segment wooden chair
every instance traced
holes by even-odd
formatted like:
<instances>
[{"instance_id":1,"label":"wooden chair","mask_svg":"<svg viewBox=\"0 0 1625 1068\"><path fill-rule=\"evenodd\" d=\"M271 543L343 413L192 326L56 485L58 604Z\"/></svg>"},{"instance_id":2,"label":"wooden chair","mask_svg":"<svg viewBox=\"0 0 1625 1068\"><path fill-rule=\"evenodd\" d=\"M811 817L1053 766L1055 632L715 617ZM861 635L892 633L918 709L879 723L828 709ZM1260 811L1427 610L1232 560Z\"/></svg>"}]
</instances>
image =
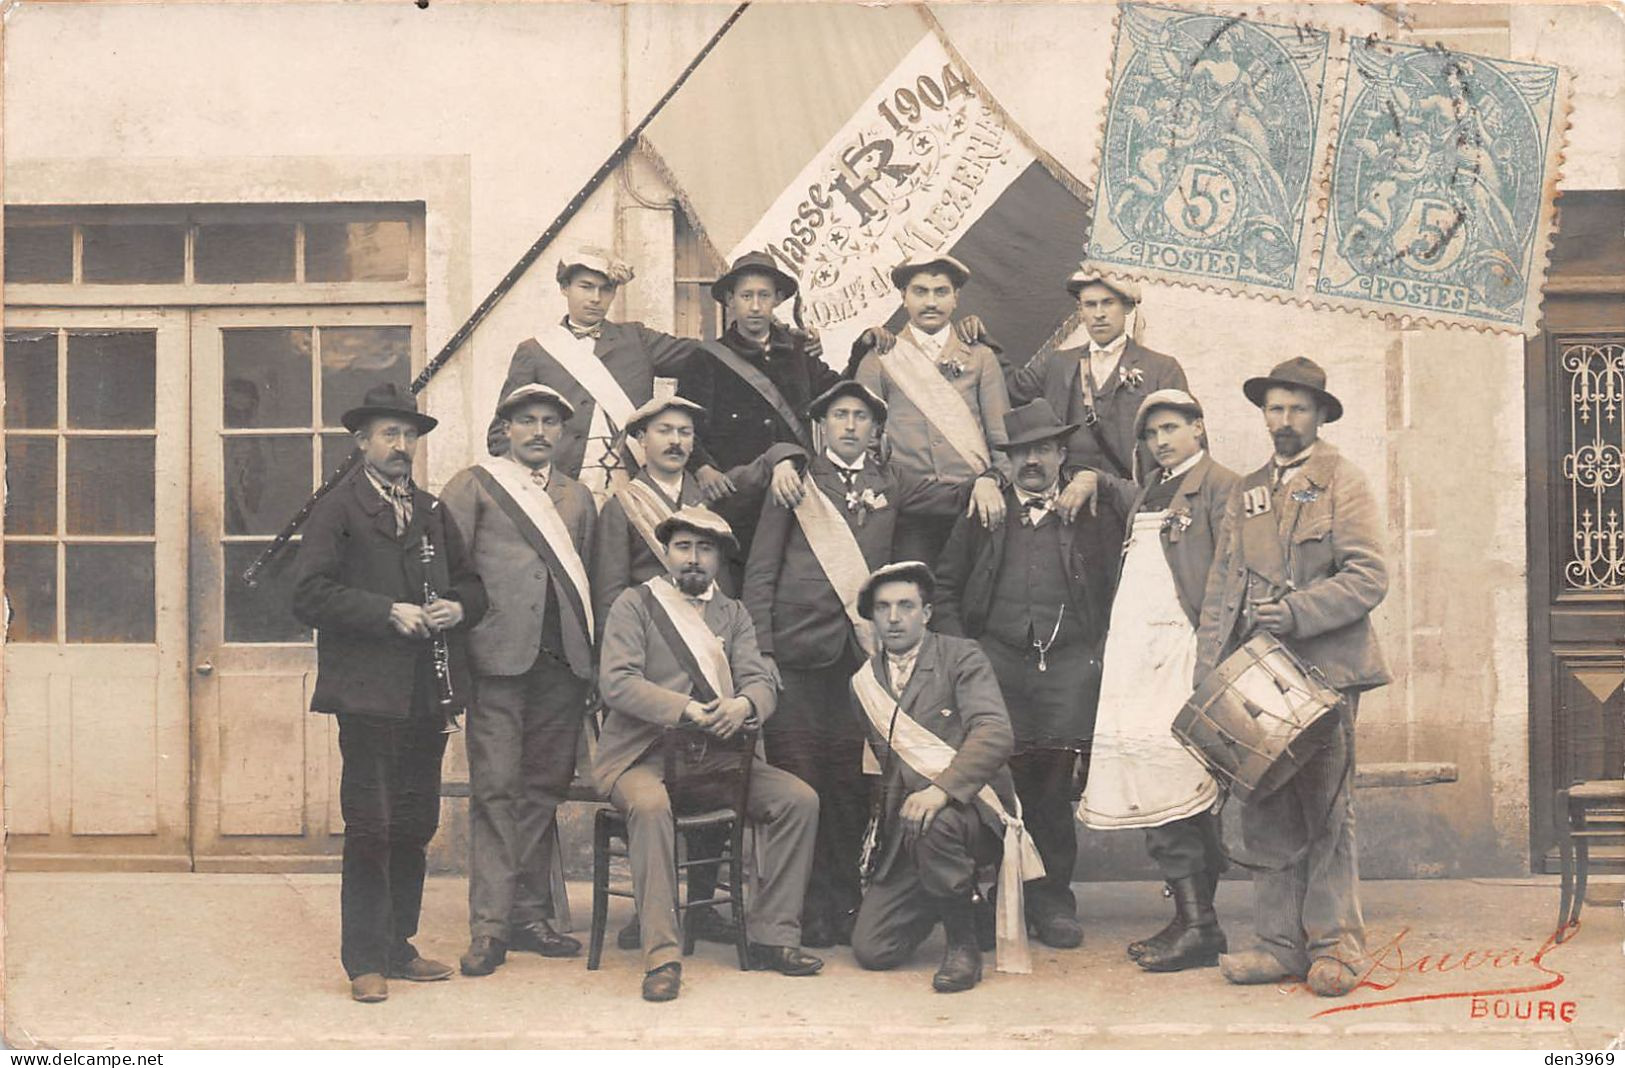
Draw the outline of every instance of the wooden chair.
<instances>
[{"instance_id":1,"label":"wooden chair","mask_svg":"<svg viewBox=\"0 0 1625 1068\"><path fill-rule=\"evenodd\" d=\"M690 910L704 905L727 904L737 929L736 948L740 970L750 970L744 894L746 871L743 843L752 766L756 752L757 728L746 728L725 742L693 727L667 728L661 739L664 779L672 798L677 847L674 858L675 907L683 928L683 956L692 955L697 937L689 918ZM596 812L594 827L593 907L587 969L598 970L607 929L609 897L635 898L631 888L611 888L609 872L612 857L627 857L628 826L622 813L611 805ZM717 895L700 901L683 900L686 873L691 867L718 867ZM730 831L721 855L694 857L689 848L689 833L725 826ZM697 755L724 753L728 758L701 782L683 774L683 767L693 763Z\"/></svg>"},{"instance_id":2,"label":"wooden chair","mask_svg":"<svg viewBox=\"0 0 1625 1068\"><path fill-rule=\"evenodd\" d=\"M1596 780L1576 783L1558 791L1555 809L1561 867L1560 901L1556 942L1566 941L1577 927L1585 896L1592 842L1607 839L1625 841L1625 780Z\"/></svg>"}]
</instances>

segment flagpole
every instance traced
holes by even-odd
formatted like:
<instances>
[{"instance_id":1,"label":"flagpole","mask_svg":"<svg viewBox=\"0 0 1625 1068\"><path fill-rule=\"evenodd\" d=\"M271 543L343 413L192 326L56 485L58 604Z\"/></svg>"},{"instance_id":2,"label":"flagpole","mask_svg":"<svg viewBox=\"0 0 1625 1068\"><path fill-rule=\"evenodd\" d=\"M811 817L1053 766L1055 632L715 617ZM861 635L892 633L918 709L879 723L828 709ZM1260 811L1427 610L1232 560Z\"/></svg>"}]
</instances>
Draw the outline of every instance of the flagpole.
<instances>
[{"instance_id":1,"label":"flagpole","mask_svg":"<svg viewBox=\"0 0 1625 1068\"><path fill-rule=\"evenodd\" d=\"M410 392L418 395L473 334L479 325L528 271L590 197L638 145L641 135L751 4L748 0L739 4L653 106L577 192L558 215L410 383ZM281 552L310 515L317 502L340 483L360 461L358 448L323 482L292 517L255 561L240 576L249 587L257 587L260 574Z\"/></svg>"}]
</instances>

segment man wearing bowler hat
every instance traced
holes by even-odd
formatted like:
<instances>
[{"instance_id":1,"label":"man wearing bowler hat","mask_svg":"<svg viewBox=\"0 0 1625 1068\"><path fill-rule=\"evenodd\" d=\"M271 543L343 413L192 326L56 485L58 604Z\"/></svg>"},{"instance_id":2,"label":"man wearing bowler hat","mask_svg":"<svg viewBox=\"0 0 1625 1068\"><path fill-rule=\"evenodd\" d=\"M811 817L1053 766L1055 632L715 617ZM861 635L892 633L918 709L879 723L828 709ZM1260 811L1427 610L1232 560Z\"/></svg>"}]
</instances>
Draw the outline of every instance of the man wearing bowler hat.
<instances>
[{"instance_id":1,"label":"man wearing bowler hat","mask_svg":"<svg viewBox=\"0 0 1625 1068\"><path fill-rule=\"evenodd\" d=\"M438 500L411 482L412 461L419 438L437 425L404 389L388 383L368 390L361 405L342 414L343 425L353 433L363 462L316 505L302 531L292 603L294 616L317 631L318 673L310 708L337 716L341 762L340 804L345 826L341 882L341 957L355 1001L378 1002L388 997L387 978L428 981L450 977L451 966L421 957L410 941L418 927L428 843L437 829L441 764L451 718L472 688L463 650L465 634L487 611L486 591L454 523L448 520ZM445 678L437 677L433 639L446 639ZM439 597L425 604L426 582Z\"/></svg>"},{"instance_id":2,"label":"man wearing bowler hat","mask_svg":"<svg viewBox=\"0 0 1625 1068\"><path fill-rule=\"evenodd\" d=\"M531 382L512 391L495 410L509 440L504 456L486 458L451 477L442 498L471 551L492 603L488 616L469 634L469 649L478 679L477 704L468 717L466 738L470 781L470 947L459 963L465 975L486 976L505 961L509 949L563 958L579 953L579 941L555 931L546 918L551 909L547 863L557 809L570 785L594 667L594 615L585 562L591 555L596 512L590 491L554 465L555 449L574 410L564 397L546 385Z\"/></svg>"},{"instance_id":3,"label":"man wearing bowler hat","mask_svg":"<svg viewBox=\"0 0 1625 1068\"><path fill-rule=\"evenodd\" d=\"M1065 443L1077 428L1058 419L1047 401L1040 399L1011 411L1006 418L1007 442L1014 482L1005 492L1008 520L992 532L968 517L958 520L937 567L939 594L935 625L940 632L977 639L992 663L1016 737L1010 767L1028 829L1044 862L1045 876L1027 886L1027 919L1041 941L1055 948L1076 948L1083 938L1070 885L1078 854L1071 793L1079 754L1087 754L1095 720L1102 651L1123 524L1114 507L1081 508L1071 523L1063 522L1057 511L1060 472L1068 457Z\"/></svg>"},{"instance_id":4,"label":"man wearing bowler hat","mask_svg":"<svg viewBox=\"0 0 1625 1068\"><path fill-rule=\"evenodd\" d=\"M720 341L705 343L684 378L682 393L703 405L708 414L701 431L699 451L705 464L720 473L744 465L776 445L792 444L813 455L807 408L812 400L841 380L839 375L821 360L816 337L793 330L775 319L774 308L797 293L798 283L765 252L747 252L712 285L712 295L725 309L731 322ZM743 487L724 474L715 479L708 474L701 480L710 504L728 521L741 548L732 566L742 571L765 495L761 487ZM800 467L788 461L776 465L770 489L775 500L787 507L795 507L803 493Z\"/></svg>"},{"instance_id":5,"label":"man wearing bowler hat","mask_svg":"<svg viewBox=\"0 0 1625 1068\"><path fill-rule=\"evenodd\" d=\"M1340 419L1344 406L1326 387L1326 372L1312 360L1300 357L1280 363L1268 374L1243 384L1246 397L1261 409L1275 449L1270 462L1242 479L1228 498L1221 541L1207 584L1199 630L1196 684L1256 631L1272 633L1343 695L1327 743L1278 790L1251 798L1243 810L1244 840L1269 870L1255 871L1253 901L1258 947L1220 957L1221 971L1233 983L1275 983L1289 977L1304 977L1317 995L1344 996L1357 984L1365 933L1358 899L1352 787L1355 767L1354 726L1360 692L1390 681L1368 616L1388 591L1377 502L1365 478L1335 447L1319 439L1320 426Z\"/></svg>"},{"instance_id":6,"label":"man wearing bowler hat","mask_svg":"<svg viewBox=\"0 0 1625 1068\"><path fill-rule=\"evenodd\" d=\"M853 345L854 378L888 405L886 437L891 449L890 462L902 475L957 484L969 483L992 466L1003 466L1004 417L1009 407L1002 366L994 350L985 344L965 341L952 319L959 294L972 272L953 255L921 253L894 267L890 275L902 298L909 322L895 337L879 327L865 331ZM952 528L953 516L929 516L917 513L900 518L895 558L935 562ZM1003 521L1003 501L996 482L983 482L979 509L987 525ZM979 320L964 325L980 334Z\"/></svg>"},{"instance_id":7,"label":"man wearing bowler hat","mask_svg":"<svg viewBox=\"0 0 1625 1068\"><path fill-rule=\"evenodd\" d=\"M1146 348L1136 340L1141 328L1141 287L1086 261L1067 279L1067 291L1077 300L1080 326L1052 350L1043 351L1024 366L1008 369L1007 382L1011 403L1020 404L1043 396L1058 415L1077 427L1066 442L1069 467L1104 471L1121 478L1140 482L1155 465L1154 458L1136 438L1133 425L1144 398L1161 389L1188 389L1185 374L1177 359ZM1060 503L1064 515L1071 516L1082 503L1081 488L1069 486Z\"/></svg>"}]
</instances>

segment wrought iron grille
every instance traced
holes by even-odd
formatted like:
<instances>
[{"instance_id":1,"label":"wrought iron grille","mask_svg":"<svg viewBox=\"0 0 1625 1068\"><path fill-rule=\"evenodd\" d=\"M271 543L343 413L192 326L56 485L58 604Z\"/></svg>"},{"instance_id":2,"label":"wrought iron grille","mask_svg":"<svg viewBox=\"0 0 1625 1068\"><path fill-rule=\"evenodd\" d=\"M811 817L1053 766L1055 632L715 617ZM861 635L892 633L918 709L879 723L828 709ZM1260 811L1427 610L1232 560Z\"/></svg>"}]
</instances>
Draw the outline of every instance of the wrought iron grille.
<instances>
[{"instance_id":1,"label":"wrought iron grille","mask_svg":"<svg viewBox=\"0 0 1625 1068\"><path fill-rule=\"evenodd\" d=\"M1625 488L1621 488L1625 460L1625 343L1590 340L1563 344L1559 367L1568 398L1567 438L1563 443L1561 469L1565 484L1569 540L1562 572L1566 590L1605 594L1625 592Z\"/></svg>"}]
</instances>

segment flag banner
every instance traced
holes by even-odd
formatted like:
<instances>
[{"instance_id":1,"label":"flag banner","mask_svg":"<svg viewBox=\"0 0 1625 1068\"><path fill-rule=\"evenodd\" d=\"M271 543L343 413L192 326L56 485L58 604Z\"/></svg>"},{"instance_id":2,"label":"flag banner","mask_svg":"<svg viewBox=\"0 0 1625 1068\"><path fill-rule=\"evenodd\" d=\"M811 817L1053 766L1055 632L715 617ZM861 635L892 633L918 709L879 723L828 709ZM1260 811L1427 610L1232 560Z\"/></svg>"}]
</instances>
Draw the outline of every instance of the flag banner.
<instances>
[{"instance_id":1,"label":"flag banner","mask_svg":"<svg viewBox=\"0 0 1625 1068\"><path fill-rule=\"evenodd\" d=\"M923 8L833 5L761 5L748 9L644 134L643 141L712 247L729 261L749 250L764 250L801 283L798 315L822 336L826 361L841 369L856 336L872 325L899 327L907 320L889 270L919 252L951 254L969 266L973 277L961 292L957 315L978 314L1003 348L1006 361L1024 362L1061 328L1075 308L1063 282L1082 256L1088 222L1084 187L1040 151L986 92Z\"/></svg>"}]
</instances>

